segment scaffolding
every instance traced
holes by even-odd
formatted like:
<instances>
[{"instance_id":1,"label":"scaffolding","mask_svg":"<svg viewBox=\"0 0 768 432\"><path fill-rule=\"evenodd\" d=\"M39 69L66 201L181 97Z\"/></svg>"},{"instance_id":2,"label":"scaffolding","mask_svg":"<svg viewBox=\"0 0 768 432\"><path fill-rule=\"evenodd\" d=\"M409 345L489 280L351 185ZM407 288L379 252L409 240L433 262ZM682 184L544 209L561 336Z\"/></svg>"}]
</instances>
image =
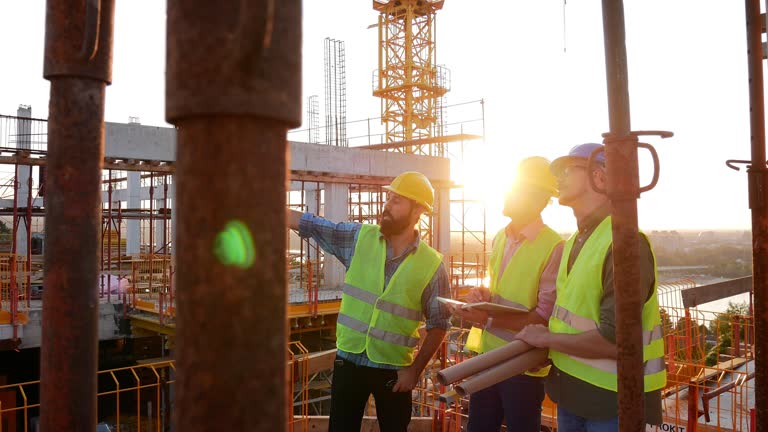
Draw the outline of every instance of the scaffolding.
<instances>
[{"instance_id":1,"label":"scaffolding","mask_svg":"<svg viewBox=\"0 0 768 432\"><path fill-rule=\"evenodd\" d=\"M32 300L40 297L42 284L42 248L38 237L33 232L41 227L40 197L44 196L44 168L23 163L24 160L38 159L43 151L47 132L47 122L31 117L31 109L27 106L20 106L17 116L0 116L0 175L3 179L0 209L3 224L0 236L0 337L2 348L16 348L22 335L22 325L27 323Z\"/></svg>"},{"instance_id":2,"label":"scaffolding","mask_svg":"<svg viewBox=\"0 0 768 432\"><path fill-rule=\"evenodd\" d=\"M102 220L99 259L100 274L97 287L100 301L125 305L122 315L127 316L128 309L156 314L161 324L173 317L171 204L172 166L165 162L105 159L102 175ZM44 226L45 170L47 159L47 120L32 118L28 107L23 107L18 111L25 116L0 116L0 171L7 179L2 190L0 217L6 220L7 233L0 234L0 278L1 282L0 325L9 325L12 330L8 335L4 330L0 335L3 345L15 346L21 336L21 326L27 322L29 309L40 309L43 286L45 238ZM130 197L128 182L135 181L135 193Z\"/></svg>"}]
</instances>

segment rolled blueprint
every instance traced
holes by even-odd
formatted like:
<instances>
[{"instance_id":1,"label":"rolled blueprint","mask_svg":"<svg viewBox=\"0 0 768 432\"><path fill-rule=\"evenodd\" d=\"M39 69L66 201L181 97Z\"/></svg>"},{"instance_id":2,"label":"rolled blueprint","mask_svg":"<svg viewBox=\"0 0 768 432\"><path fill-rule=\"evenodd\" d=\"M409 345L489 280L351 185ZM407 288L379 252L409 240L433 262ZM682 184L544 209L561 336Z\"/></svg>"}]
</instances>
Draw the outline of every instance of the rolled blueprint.
<instances>
[{"instance_id":1,"label":"rolled blueprint","mask_svg":"<svg viewBox=\"0 0 768 432\"><path fill-rule=\"evenodd\" d=\"M530 350L510 359L468 379L462 383L453 387L460 396L464 397L478 391L542 365L548 357L548 349L536 348Z\"/></svg>"},{"instance_id":2,"label":"rolled blueprint","mask_svg":"<svg viewBox=\"0 0 768 432\"><path fill-rule=\"evenodd\" d=\"M438 381L443 385L448 385L483 371L532 349L532 346L522 341L514 340L503 346L483 354L477 356L442 370L437 373Z\"/></svg>"}]
</instances>

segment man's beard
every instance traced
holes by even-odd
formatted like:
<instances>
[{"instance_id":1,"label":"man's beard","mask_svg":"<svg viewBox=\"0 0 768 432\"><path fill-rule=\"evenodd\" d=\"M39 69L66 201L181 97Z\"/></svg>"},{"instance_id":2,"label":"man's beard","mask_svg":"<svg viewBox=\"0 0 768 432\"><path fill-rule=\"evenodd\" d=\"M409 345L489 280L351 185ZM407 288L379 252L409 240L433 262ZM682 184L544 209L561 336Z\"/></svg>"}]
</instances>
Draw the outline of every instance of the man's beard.
<instances>
[{"instance_id":1,"label":"man's beard","mask_svg":"<svg viewBox=\"0 0 768 432\"><path fill-rule=\"evenodd\" d=\"M408 218L394 219L392 215L388 211L383 211L380 223L380 228L383 235L387 236L400 234L404 232L410 228Z\"/></svg>"}]
</instances>

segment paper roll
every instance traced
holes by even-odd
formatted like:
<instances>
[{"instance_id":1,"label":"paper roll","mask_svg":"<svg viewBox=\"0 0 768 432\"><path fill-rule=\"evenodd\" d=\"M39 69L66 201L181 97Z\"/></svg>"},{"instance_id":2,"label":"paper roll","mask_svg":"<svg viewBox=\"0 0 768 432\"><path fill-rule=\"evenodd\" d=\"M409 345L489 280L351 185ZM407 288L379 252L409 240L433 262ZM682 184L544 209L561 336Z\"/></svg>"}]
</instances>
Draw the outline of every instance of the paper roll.
<instances>
[{"instance_id":1,"label":"paper roll","mask_svg":"<svg viewBox=\"0 0 768 432\"><path fill-rule=\"evenodd\" d=\"M442 370L437 373L438 381L443 385L448 385L483 371L532 349L532 346L522 341L515 340L503 346L460 363Z\"/></svg>"},{"instance_id":2,"label":"paper roll","mask_svg":"<svg viewBox=\"0 0 768 432\"><path fill-rule=\"evenodd\" d=\"M478 391L539 366L543 364L547 358L549 350L540 348L532 349L484 371L458 385L454 386L454 390L460 395L464 397Z\"/></svg>"}]
</instances>

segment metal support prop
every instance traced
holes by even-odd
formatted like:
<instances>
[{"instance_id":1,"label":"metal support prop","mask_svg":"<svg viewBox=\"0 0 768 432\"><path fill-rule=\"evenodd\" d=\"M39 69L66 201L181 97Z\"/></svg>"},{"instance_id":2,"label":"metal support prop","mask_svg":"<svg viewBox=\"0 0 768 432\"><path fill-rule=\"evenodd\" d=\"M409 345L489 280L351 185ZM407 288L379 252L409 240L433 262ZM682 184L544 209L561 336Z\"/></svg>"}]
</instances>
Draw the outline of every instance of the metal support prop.
<instances>
[{"instance_id":1,"label":"metal support prop","mask_svg":"<svg viewBox=\"0 0 768 432\"><path fill-rule=\"evenodd\" d=\"M174 398L173 429L183 431L240 430L285 431L288 423L287 340L286 245L287 130L301 123L301 0L221 0L169 0L167 33L166 118L178 127L176 185L178 209L177 263L178 273L176 361L178 376ZM237 397L221 397L230 394L237 388Z\"/></svg>"},{"instance_id":2,"label":"metal support prop","mask_svg":"<svg viewBox=\"0 0 768 432\"><path fill-rule=\"evenodd\" d=\"M616 304L616 340L618 351L618 395L619 423L622 431L645 431L643 395L644 389L643 366L642 309L644 301L639 284L638 228L636 200L639 196L639 184L637 146L637 138L631 134L623 0L603 0L602 5L610 132L605 141L605 152L607 172L607 192L612 204L613 263Z\"/></svg>"},{"instance_id":3,"label":"metal support prop","mask_svg":"<svg viewBox=\"0 0 768 432\"><path fill-rule=\"evenodd\" d=\"M748 169L750 206L752 219L753 269L753 283L755 330L755 369L756 373L755 392L756 423L758 432L768 432L768 401L766 397L766 391L768 384L768 352L766 348L768 329L768 259L768 207L766 203L766 171L765 120L762 39L762 22L759 0L746 0L745 4L747 36L751 142L751 164Z\"/></svg>"},{"instance_id":4,"label":"metal support prop","mask_svg":"<svg viewBox=\"0 0 768 432\"><path fill-rule=\"evenodd\" d=\"M687 417L687 427L686 431L691 432L696 432L698 428L698 420L700 413L698 406L699 392L699 383L695 379L689 380L687 400L688 398Z\"/></svg>"},{"instance_id":5,"label":"metal support prop","mask_svg":"<svg viewBox=\"0 0 768 432\"><path fill-rule=\"evenodd\" d=\"M111 81L114 0L49 0L47 4L44 75L51 82L48 133L45 221L46 243L44 258L46 273L43 308L41 356L41 431L94 431L97 423L98 288L99 252L101 225L101 180L104 149L104 114L105 88Z\"/></svg>"}]
</instances>

